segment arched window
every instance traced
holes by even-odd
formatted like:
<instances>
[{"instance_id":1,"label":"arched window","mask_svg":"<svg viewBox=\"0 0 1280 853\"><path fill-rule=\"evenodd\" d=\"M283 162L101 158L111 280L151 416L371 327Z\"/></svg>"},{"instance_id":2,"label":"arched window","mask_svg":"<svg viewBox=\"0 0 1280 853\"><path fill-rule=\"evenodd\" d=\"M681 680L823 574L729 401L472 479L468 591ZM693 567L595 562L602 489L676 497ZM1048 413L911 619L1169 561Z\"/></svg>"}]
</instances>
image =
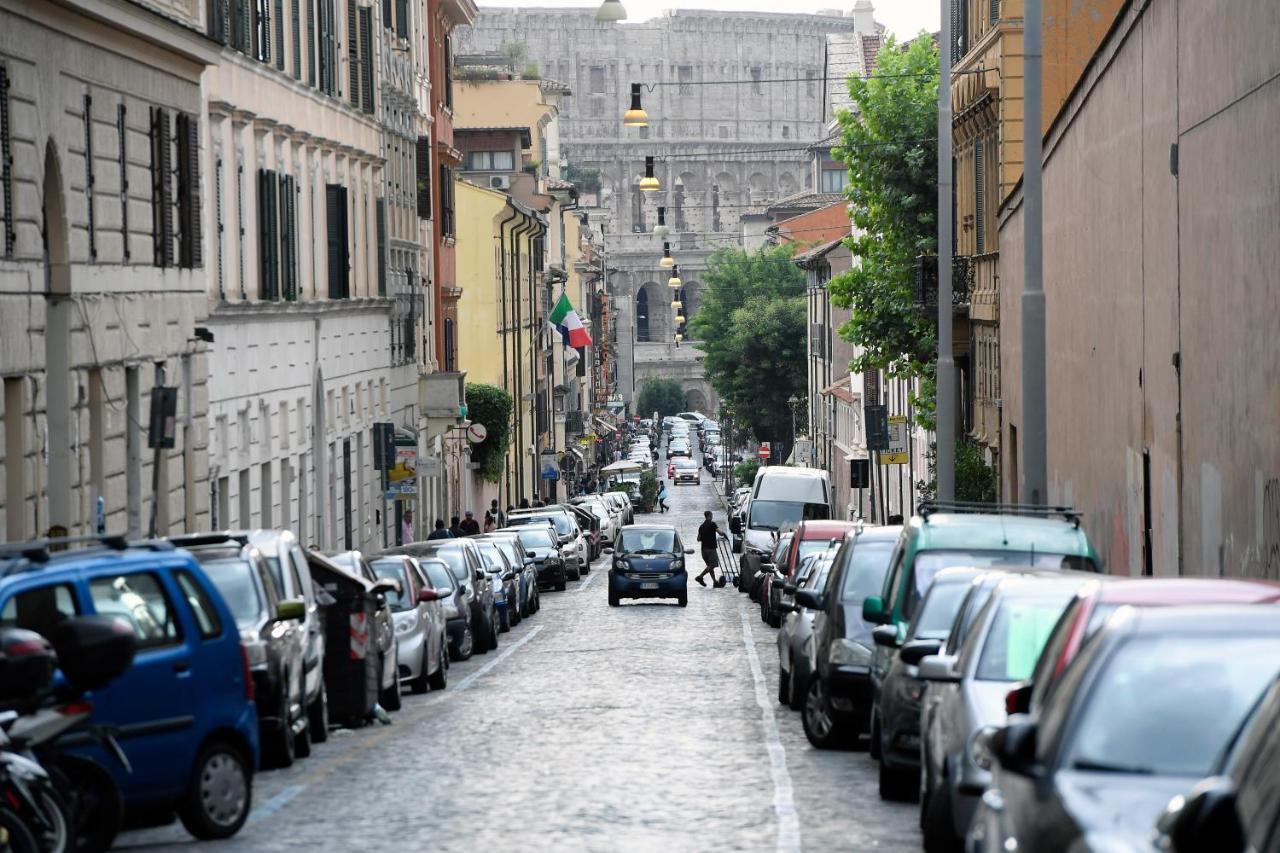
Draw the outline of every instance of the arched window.
<instances>
[{"instance_id":1,"label":"arched window","mask_svg":"<svg viewBox=\"0 0 1280 853\"><path fill-rule=\"evenodd\" d=\"M636 333L638 342L646 342L650 341L649 318L649 304L647 288L642 286L637 293L635 305L636 317Z\"/></svg>"}]
</instances>

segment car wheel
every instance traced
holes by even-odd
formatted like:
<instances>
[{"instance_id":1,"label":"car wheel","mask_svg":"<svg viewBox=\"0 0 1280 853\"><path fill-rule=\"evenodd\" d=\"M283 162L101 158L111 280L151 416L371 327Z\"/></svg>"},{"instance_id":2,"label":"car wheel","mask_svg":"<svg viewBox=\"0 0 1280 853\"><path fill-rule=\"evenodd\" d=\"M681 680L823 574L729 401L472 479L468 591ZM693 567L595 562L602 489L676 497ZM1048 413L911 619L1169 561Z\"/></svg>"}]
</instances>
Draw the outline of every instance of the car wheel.
<instances>
[{"instance_id":1,"label":"car wheel","mask_svg":"<svg viewBox=\"0 0 1280 853\"><path fill-rule=\"evenodd\" d=\"M913 802L918 794L918 780L916 776L917 771L911 768L896 768L881 758L879 766L878 786L880 798L887 801L904 802Z\"/></svg>"},{"instance_id":2,"label":"car wheel","mask_svg":"<svg viewBox=\"0 0 1280 853\"><path fill-rule=\"evenodd\" d=\"M960 853L964 847L954 833L954 829L949 786L944 783L939 785L931 792L923 811L923 840L926 853Z\"/></svg>"},{"instance_id":3,"label":"car wheel","mask_svg":"<svg viewBox=\"0 0 1280 853\"><path fill-rule=\"evenodd\" d=\"M804 691L800 688L802 683L798 676L796 666L793 664L790 671L788 688L789 696L788 706L790 710L797 711L803 710L805 699Z\"/></svg>"},{"instance_id":4,"label":"car wheel","mask_svg":"<svg viewBox=\"0 0 1280 853\"><path fill-rule=\"evenodd\" d=\"M509 632L512 625L512 618L510 608L502 610L499 620L500 630L503 632Z\"/></svg>"},{"instance_id":5,"label":"car wheel","mask_svg":"<svg viewBox=\"0 0 1280 853\"><path fill-rule=\"evenodd\" d=\"M779 668L777 699L779 704L788 705L790 698L790 683L793 673L789 673Z\"/></svg>"},{"instance_id":6,"label":"car wheel","mask_svg":"<svg viewBox=\"0 0 1280 853\"><path fill-rule=\"evenodd\" d=\"M881 757L881 735L879 717L877 712L873 711L869 739L868 753L870 758L874 760L879 761Z\"/></svg>"},{"instance_id":7,"label":"car wheel","mask_svg":"<svg viewBox=\"0 0 1280 853\"><path fill-rule=\"evenodd\" d=\"M0 832L6 840L6 850L16 853L38 853L41 848L40 843L23 817L6 807L0 807Z\"/></svg>"},{"instance_id":8,"label":"car wheel","mask_svg":"<svg viewBox=\"0 0 1280 853\"><path fill-rule=\"evenodd\" d=\"M409 689L412 694L421 694L428 692L429 682L429 662L427 657L429 644L424 638L421 660L420 672L418 677L409 681Z\"/></svg>"},{"instance_id":9,"label":"car wheel","mask_svg":"<svg viewBox=\"0 0 1280 853\"><path fill-rule=\"evenodd\" d=\"M620 606L620 597L611 582L608 589L608 600L609 606L614 607Z\"/></svg>"},{"instance_id":10,"label":"car wheel","mask_svg":"<svg viewBox=\"0 0 1280 853\"><path fill-rule=\"evenodd\" d=\"M454 660L459 661L464 661L469 659L474 653L474 636L471 625L468 622L464 624L464 629L462 634L452 651Z\"/></svg>"},{"instance_id":11,"label":"car wheel","mask_svg":"<svg viewBox=\"0 0 1280 853\"><path fill-rule=\"evenodd\" d=\"M252 786L252 775L242 751L226 740L216 740L202 747L194 765L191 782L177 810L181 821L187 831L199 839L223 839L235 835L243 825L250 811Z\"/></svg>"},{"instance_id":12,"label":"car wheel","mask_svg":"<svg viewBox=\"0 0 1280 853\"><path fill-rule=\"evenodd\" d=\"M580 565L580 570L579 568L580 575L584 576L590 574L590 567L589 563L585 563Z\"/></svg>"},{"instance_id":13,"label":"car wheel","mask_svg":"<svg viewBox=\"0 0 1280 853\"><path fill-rule=\"evenodd\" d=\"M565 581L561 581L556 583L555 590L559 592L565 592L567 585Z\"/></svg>"},{"instance_id":14,"label":"car wheel","mask_svg":"<svg viewBox=\"0 0 1280 853\"><path fill-rule=\"evenodd\" d=\"M775 628L779 628L781 623L781 612L777 608L770 606L768 613L769 617L768 621L771 626Z\"/></svg>"},{"instance_id":15,"label":"car wheel","mask_svg":"<svg viewBox=\"0 0 1280 853\"><path fill-rule=\"evenodd\" d=\"M402 702L401 686L397 670L391 685L382 692L381 703L385 710L396 711L400 710Z\"/></svg>"},{"instance_id":16,"label":"car wheel","mask_svg":"<svg viewBox=\"0 0 1280 853\"><path fill-rule=\"evenodd\" d=\"M490 628L490 635L488 645L488 650L497 650L499 643L499 621L496 611L491 611L489 620Z\"/></svg>"},{"instance_id":17,"label":"car wheel","mask_svg":"<svg viewBox=\"0 0 1280 853\"><path fill-rule=\"evenodd\" d=\"M808 739L813 746L820 749L835 749L840 745L843 734L841 722L831 707L827 687L819 675L814 674L809 681L802 713L803 728Z\"/></svg>"},{"instance_id":18,"label":"car wheel","mask_svg":"<svg viewBox=\"0 0 1280 853\"><path fill-rule=\"evenodd\" d=\"M681 607L687 607L687 591L682 591L677 598L678 605Z\"/></svg>"},{"instance_id":19,"label":"car wheel","mask_svg":"<svg viewBox=\"0 0 1280 853\"><path fill-rule=\"evenodd\" d=\"M319 694L308 710L308 728L312 743L324 743L328 738L329 715L327 701L327 690L322 680Z\"/></svg>"},{"instance_id":20,"label":"car wheel","mask_svg":"<svg viewBox=\"0 0 1280 853\"><path fill-rule=\"evenodd\" d=\"M572 572L573 573L568 576L568 580L575 581L581 580L581 573L579 568L575 567Z\"/></svg>"},{"instance_id":21,"label":"car wheel","mask_svg":"<svg viewBox=\"0 0 1280 853\"><path fill-rule=\"evenodd\" d=\"M443 690L447 687L448 677L449 658L442 644L436 672L427 677L428 684L431 690Z\"/></svg>"}]
</instances>

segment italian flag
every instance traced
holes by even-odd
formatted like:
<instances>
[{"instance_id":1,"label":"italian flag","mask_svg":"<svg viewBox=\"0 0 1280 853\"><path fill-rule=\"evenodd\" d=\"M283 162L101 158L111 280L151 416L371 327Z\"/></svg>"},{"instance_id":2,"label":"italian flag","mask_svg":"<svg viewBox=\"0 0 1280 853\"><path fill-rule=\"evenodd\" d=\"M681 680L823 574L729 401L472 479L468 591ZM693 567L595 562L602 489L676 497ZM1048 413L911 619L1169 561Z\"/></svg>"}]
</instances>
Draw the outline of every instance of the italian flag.
<instances>
[{"instance_id":1,"label":"italian flag","mask_svg":"<svg viewBox=\"0 0 1280 853\"><path fill-rule=\"evenodd\" d=\"M558 329L566 346L577 349L590 345L592 341L579 316L572 306L566 293L562 292L549 317L549 322Z\"/></svg>"}]
</instances>

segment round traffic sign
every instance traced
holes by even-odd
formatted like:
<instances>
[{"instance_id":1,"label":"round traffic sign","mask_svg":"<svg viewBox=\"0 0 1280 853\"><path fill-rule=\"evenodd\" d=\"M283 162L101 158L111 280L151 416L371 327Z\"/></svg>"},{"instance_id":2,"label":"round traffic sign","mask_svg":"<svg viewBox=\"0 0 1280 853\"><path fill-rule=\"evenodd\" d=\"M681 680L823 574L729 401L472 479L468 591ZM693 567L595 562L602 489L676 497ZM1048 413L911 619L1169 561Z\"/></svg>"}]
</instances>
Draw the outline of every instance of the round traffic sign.
<instances>
[{"instance_id":1,"label":"round traffic sign","mask_svg":"<svg viewBox=\"0 0 1280 853\"><path fill-rule=\"evenodd\" d=\"M467 437L470 442L478 444L484 441L487 436L487 430L483 424L477 422L469 425L467 429Z\"/></svg>"},{"instance_id":2,"label":"round traffic sign","mask_svg":"<svg viewBox=\"0 0 1280 853\"><path fill-rule=\"evenodd\" d=\"M758 450L758 454L759 458L764 459L768 459L771 454L771 449L767 446L761 446Z\"/></svg>"}]
</instances>

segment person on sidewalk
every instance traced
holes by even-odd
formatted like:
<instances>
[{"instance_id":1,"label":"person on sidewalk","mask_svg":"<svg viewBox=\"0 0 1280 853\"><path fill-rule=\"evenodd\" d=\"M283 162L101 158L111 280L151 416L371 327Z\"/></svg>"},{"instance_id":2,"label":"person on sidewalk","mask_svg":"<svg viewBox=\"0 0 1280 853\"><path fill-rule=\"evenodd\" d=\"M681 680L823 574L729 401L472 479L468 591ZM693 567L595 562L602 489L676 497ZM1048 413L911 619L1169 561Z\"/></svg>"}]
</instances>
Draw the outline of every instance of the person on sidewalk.
<instances>
[{"instance_id":1,"label":"person on sidewalk","mask_svg":"<svg viewBox=\"0 0 1280 853\"><path fill-rule=\"evenodd\" d=\"M465 511L465 517L459 526L462 536L475 536L480 534L481 530L479 523L475 520L473 512L469 509Z\"/></svg>"},{"instance_id":2,"label":"person on sidewalk","mask_svg":"<svg viewBox=\"0 0 1280 853\"><path fill-rule=\"evenodd\" d=\"M437 518L434 523L434 530L427 536L428 540L439 540L452 538L450 532L445 526L444 520Z\"/></svg>"},{"instance_id":3,"label":"person on sidewalk","mask_svg":"<svg viewBox=\"0 0 1280 853\"><path fill-rule=\"evenodd\" d=\"M408 544L415 541L415 533L413 521L413 513L411 509L406 509L403 514L402 519L401 540L401 544Z\"/></svg>"},{"instance_id":4,"label":"person on sidewalk","mask_svg":"<svg viewBox=\"0 0 1280 853\"><path fill-rule=\"evenodd\" d=\"M668 497L668 492L665 481L661 482L657 497L659 504L660 512L665 513L669 508L666 502Z\"/></svg>"},{"instance_id":5,"label":"person on sidewalk","mask_svg":"<svg viewBox=\"0 0 1280 853\"><path fill-rule=\"evenodd\" d=\"M702 559L705 565L704 570L695 577L696 582L705 587L704 576L710 573L714 585L716 581L715 570L718 566L717 537L723 536L712 517L712 511L704 511L704 521L698 528L697 540L700 544Z\"/></svg>"},{"instance_id":6,"label":"person on sidewalk","mask_svg":"<svg viewBox=\"0 0 1280 853\"><path fill-rule=\"evenodd\" d=\"M453 538L459 538L463 535L459 525L460 525L460 520L458 516L452 516L448 531L452 539Z\"/></svg>"}]
</instances>

